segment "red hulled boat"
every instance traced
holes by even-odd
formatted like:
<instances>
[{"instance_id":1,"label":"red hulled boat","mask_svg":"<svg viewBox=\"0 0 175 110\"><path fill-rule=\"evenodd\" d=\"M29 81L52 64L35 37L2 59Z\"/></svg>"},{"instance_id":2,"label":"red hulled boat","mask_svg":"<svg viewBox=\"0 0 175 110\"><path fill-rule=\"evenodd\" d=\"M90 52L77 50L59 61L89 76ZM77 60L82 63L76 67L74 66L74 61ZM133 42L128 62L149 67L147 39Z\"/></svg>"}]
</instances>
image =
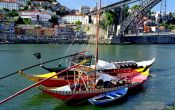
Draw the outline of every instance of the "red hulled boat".
<instances>
[{"instance_id":1,"label":"red hulled boat","mask_svg":"<svg viewBox=\"0 0 175 110\"><path fill-rule=\"evenodd\" d=\"M130 75L126 75L125 73L121 74L118 75L120 76L115 76L115 77L102 73L105 77L104 80L108 79L108 77L110 81L104 81L104 82L101 86L100 84L99 86L97 81L95 88L93 85L87 84L93 82L93 78L91 81L92 82L87 82L83 85L84 84L65 85L67 86L52 88L48 88L40 86L39 88L44 92L48 94L61 100L72 101L85 100L87 99L107 92L116 90L121 87L125 86L129 88L129 90L139 87L145 82L149 74L149 68L145 68L144 72L139 73ZM121 79L117 81L116 83L114 79L117 78L116 77ZM109 86L105 86L105 82L108 82ZM98 81L100 81L99 78ZM114 80L115 83L113 83ZM112 80L113 78L113 81ZM122 82L124 83L121 83Z\"/></svg>"}]
</instances>

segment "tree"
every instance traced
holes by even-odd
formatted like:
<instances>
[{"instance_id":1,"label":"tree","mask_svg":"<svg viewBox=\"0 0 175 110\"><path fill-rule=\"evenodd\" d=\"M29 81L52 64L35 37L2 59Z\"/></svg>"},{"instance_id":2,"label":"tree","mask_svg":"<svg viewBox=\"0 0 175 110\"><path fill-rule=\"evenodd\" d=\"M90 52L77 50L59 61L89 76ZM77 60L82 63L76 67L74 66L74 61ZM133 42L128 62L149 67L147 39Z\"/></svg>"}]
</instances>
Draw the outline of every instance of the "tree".
<instances>
[{"instance_id":1,"label":"tree","mask_svg":"<svg viewBox=\"0 0 175 110\"><path fill-rule=\"evenodd\" d=\"M121 9L122 13L122 21L127 18L129 14L128 9L129 11L129 6L128 5L124 5L122 11ZM119 14L119 16L120 16L120 15Z\"/></svg>"},{"instance_id":2,"label":"tree","mask_svg":"<svg viewBox=\"0 0 175 110\"><path fill-rule=\"evenodd\" d=\"M8 18L9 17L14 17L19 16L18 12L13 10L7 13Z\"/></svg>"},{"instance_id":3,"label":"tree","mask_svg":"<svg viewBox=\"0 0 175 110\"><path fill-rule=\"evenodd\" d=\"M81 28L82 22L78 21L75 22L76 25L76 29L78 32Z\"/></svg>"},{"instance_id":4,"label":"tree","mask_svg":"<svg viewBox=\"0 0 175 110\"><path fill-rule=\"evenodd\" d=\"M30 5L31 5L31 1L28 1L27 4Z\"/></svg>"},{"instance_id":5,"label":"tree","mask_svg":"<svg viewBox=\"0 0 175 110\"><path fill-rule=\"evenodd\" d=\"M10 11L9 9L5 8L2 9L7 12Z\"/></svg>"},{"instance_id":6,"label":"tree","mask_svg":"<svg viewBox=\"0 0 175 110\"><path fill-rule=\"evenodd\" d=\"M49 0L49 2L57 2L57 0Z\"/></svg>"},{"instance_id":7,"label":"tree","mask_svg":"<svg viewBox=\"0 0 175 110\"><path fill-rule=\"evenodd\" d=\"M23 10L28 10L30 8L27 6L25 6Z\"/></svg>"},{"instance_id":8,"label":"tree","mask_svg":"<svg viewBox=\"0 0 175 110\"><path fill-rule=\"evenodd\" d=\"M170 14L166 16L167 22L167 24L175 24L175 18L172 14L171 12Z\"/></svg>"},{"instance_id":9,"label":"tree","mask_svg":"<svg viewBox=\"0 0 175 110\"><path fill-rule=\"evenodd\" d=\"M75 24L77 25L81 25L83 23L79 21L76 21Z\"/></svg>"},{"instance_id":10,"label":"tree","mask_svg":"<svg viewBox=\"0 0 175 110\"><path fill-rule=\"evenodd\" d=\"M129 9L134 10L140 8L140 6L138 5L134 5Z\"/></svg>"},{"instance_id":11,"label":"tree","mask_svg":"<svg viewBox=\"0 0 175 110\"><path fill-rule=\"evenodd\" d=\"M175 25L171 24L169 26L168 24L168 29L173 30L175 30Z\"/></svg>"},{"instance_id":12,"label":"tree","mask_svg":"<svg viewBox=\"0 0 175 110\"><path fill-rule=\"evenodd\" d=\"M29 18L24 18L23 20L24 24L31 24L31 19Z\"/></svg>"},{"instance_id":13,"label":"tree","mask_svg":"<svg viewBox=\"0 0 175 110\"><path fill-rule=\"evenodd\" d=\"M112 11L108 11L110 12L105 13L105 16L107 20L106 21L106 25L110 25L114 24L115 16L115 15Z\"/></svg>"},{"instance_id":14,"label":"tree","mask_svg":"<svg viewBox=\"0 0 175 110\"><path fill-rule=\"evenodd\" d=\"M103 29L107 29L109 25L110 26L113 25L115 20L115 14L111 11L107 11L103 14L102 21L100 22L100 26L101 25Z\"/></svg>"},{"instance_id":15,"label":"tree","mask_svg":"<svg viewBox=\"0 0 175 110\"><path fill-rule=\"evenodd\" d=\"M15 23L18 24L24 24L24 22L22 18L20 16Z\"/></svg>"},{"instance_id":16,"label":"tree","mask_svg":"<svg viewBox=\"0 0 175 110\"><path fill-rule=\"evenodd\" d=\"M56 11L57 16L58 15L63 16L69 14L69 11L65 9L67 8L63 6L62 5L58 11Z\"/></svg>"},{"instance_id":17,"label":"tree","mask_svg":"<svg viewBox=\"0 0 175 110\"><path fill-rule=\"evenodd\" d=\"M117 25L119 25L120 21L122 22L125 18L126 20L126 17L130 14L128 12L129 6L127 5L123 5L125 6L115 8L115 9L112 10L114 11L110 10L106 11L103 15L103 18L101 23L100 23L103 29L105 29L109 26L113 26L111 25L115 26L116 29Z\"/></svg>"},{"instance_id":18,"label":"tree","mask_svg":"<svg viewBox=\"0 0 175 110\"><path fill-rule=\"evenodd\" d=\"M174 18L169 21L171 24L175 24L175 18Z\"/></svg>"},{"instance_id":19,"label":"tree","mask_svg":"<svg viewBox=\"0 0 175 110\"><path fill-rule=\"evenodd\" d=\"M53 15L49 21L50 22L54 24L58 24L58 18L55 14L54 17Z\"/></svg>"},{"instance_id":20,"label":"tree","mask_svg":"<svg viewBox=\"0 0 175 110\"><path fill-rule=\"evenodd\" d=\"M43 7L46 11L48 8L47 6L43 6Z\"/></svg>"}]
</instances>

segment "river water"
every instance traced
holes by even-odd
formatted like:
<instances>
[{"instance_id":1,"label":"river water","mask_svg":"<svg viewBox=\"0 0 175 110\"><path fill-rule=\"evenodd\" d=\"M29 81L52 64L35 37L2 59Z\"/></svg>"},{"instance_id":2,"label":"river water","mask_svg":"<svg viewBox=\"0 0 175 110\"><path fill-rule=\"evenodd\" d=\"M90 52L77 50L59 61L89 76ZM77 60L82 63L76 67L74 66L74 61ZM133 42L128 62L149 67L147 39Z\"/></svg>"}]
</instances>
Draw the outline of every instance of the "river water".
<instances>
[{"instance_id":1,"label":"river water","mask_svg":"<svg viewBox=\"0 0 175 110\"><path fill-rule=\"evenodd\" d=\"M136 94L129 95L122 103L118 104L113 104L112 106L104 107L99 107L93 106L89 104L83 105L73 106L65 104L61 101L45 94L36 88L34 88L15 98L1 105L0 106L0 110L100 110L155 110L160 109L169 104L175 103L175 94L174 92L175 88L174 83L175 85L175 45L100 45L100 58L108 61L125 60L134 60L138 61L147 60L156 57L156 60L151 69L152 78L151 76L144 85L144 89ZM42 54L42 60L44 61L55 58L59 57L64 56L66 51L70 46L69 44L38 44L34 45L22 44L17 45L0 45L0 77L21 69L28 66L41 62L35 58L32 54L39 52ZM21 76L17 74L13 75L13 76L0 80L0 100L1 100L18 91L34 83ZM78 52L87 48L92 51L88 53L93 53L95 46L93 45L85 45L73 44L67 53L68 54ZM39 67L35 68L24 72L34 74L46 73L47 72ZM57 61L52 63L46 65L46 66L55 67L61 62ZM60 63L66 65L67 60L64 60Z\"/></svg>"}]
</instances>

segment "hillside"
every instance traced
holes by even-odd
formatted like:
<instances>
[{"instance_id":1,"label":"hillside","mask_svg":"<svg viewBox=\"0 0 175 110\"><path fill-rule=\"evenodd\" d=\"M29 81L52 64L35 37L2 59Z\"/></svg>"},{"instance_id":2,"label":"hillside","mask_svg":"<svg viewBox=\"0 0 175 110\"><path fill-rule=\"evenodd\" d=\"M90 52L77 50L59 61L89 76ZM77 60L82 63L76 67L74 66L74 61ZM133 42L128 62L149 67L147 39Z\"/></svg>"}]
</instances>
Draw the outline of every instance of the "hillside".
<instances>
[{"instance_id":1,"label":"hillside","mask_svg":"<svg viewBox=\"0 0 175 110\"><path fill-rule=\"evenodd\" d=\"M55 0L33 0L29 1L31 5L32 9L48 10L54 12L58 15L62 16L68 14L70 14L72 10L71 10L65 6L61 5L60 3Z\"/></svg>"}]
</instances>

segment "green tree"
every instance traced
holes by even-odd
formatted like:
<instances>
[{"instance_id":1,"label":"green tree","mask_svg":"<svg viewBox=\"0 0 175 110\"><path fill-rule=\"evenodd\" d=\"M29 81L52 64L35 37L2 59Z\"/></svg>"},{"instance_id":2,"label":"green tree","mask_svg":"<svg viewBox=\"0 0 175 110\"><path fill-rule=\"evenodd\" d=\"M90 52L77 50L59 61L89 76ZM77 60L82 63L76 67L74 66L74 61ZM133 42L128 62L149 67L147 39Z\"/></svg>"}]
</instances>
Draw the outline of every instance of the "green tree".
<instances>
[{"instance_id":1,"label":"green tree","mask_svg":"<svg viewBox=\"0 0 175 110\"><path fill-rule=\"evenodd\" d=\"M114 23L115 21L115 14L111 11L106 11L102 16L102 22L101 20L100 25L103 29L107 29L107 27L112 25L116 23Z\"/></svg>"},{"instance_id":2,"label":"green tree","mask_svg":"<svg viewBox=\"0 0 175 110\"><path fill-rule=\"evenodd\" d=\"M31 24L31 19L29 18L24 18L23 20L24 24Z\"/></svg>"},{"instance_id":3,"label":"green tree","mask_svg":"<svg viewBox=\"0 0 175 110\"><path fill-rule=\"evenodd\" d=\"M22 18L20 16L15 23L16 24L24 24L24 22Z\"/></svg>"},{"instance_id":4,"label":"green tree","mask_svg":"<svg viewBox=\"0 0 175 110\"><path fill-rule=\"evenodd\" d=\"M114 25L116 28L118 24L119 26L119 23L123 21L125 19L127 19L125 18L129 15L128 11L129 7L128 5L124 5L123 7L118 7L113 10L114 11L110 10L106 11L103 15L102 20L102 22L100 23L103 29L105 29L109 26L110 26Z\"/></svg>"},{"instance_id":5,"label":"green tree","mask_svg":"<svg viewBox=\"0 0 175 110\"><path fill-rule=\"evenodd\" d=\"M175 25L171 24L169 26L168 24L168 29L173 30L175 30Z\"/></svg>"},{"instance_id":6,"label":"green tree","mask_svg":"<svg viewBox=\"0 0 175 110\"><path fill-rule=\"evenodd\" d=\"M134 5L129 9L134 10L140 8L140 6L138 5Z\"/></svg>"},{"instance_id":7,"label":"green tree","mask_svg":"<svg viewBox=\"0 0 175 110\"><path fill-rule=\"evenodd\" d=\"M69 10L68 12L64 6L61 6L59 10L57 11L56 12L57 15L63 16L69 14Z\"/></svg>"},{"instance_id":8,"label":"green tree","mask_svg":"<svg viewBox=\"0 0 175 110\"><path fill-rule=\"evenodd\" d=\"M48 8L47 6L43 6L43 7L46 11Z\"/></svg>"},{"instance_id":9,"label":"green tree","mask_svg":"<svg viewBox=\"0 0 175 110\"><path fill-rule=\"evenodd\" d=\"M75 24L77 25L81 25L83 23L79 21L76 21Z\"/></svg>"},{"instance_id":10,"label":"green tree","mask_svg":"<svg viewBox=\"0 0 175 110\"><path fill-rule=\"evenodd\" d=\"M7 12L10 11L9 9L5 8L2 9Z\"/></svg>"},{"instance_id":11,"label":"green tree","mask_svg":"<svg viewBox=\"0 0 175 110\"><path fill-rule=\"evenodd\" d=\"M115 16L113 12L109 11L110 12L105 13L106 23L106 25L110 25L114 24Z\"/></svg>"},{"instance_id":12,"label":"green tree","mask_svg":"<svg viewBox=\"0 0 175 110\"><path fill-rule=\"evenodd\" d=\"M82 22L78 21L75 22L76 25L76 29L78 32L81 28Z\"/></svg>"},{"instance_id":13,"label":"green tree","mask_svg":"<svg viewBox=\"0 0 175 110\"><path fill-rule=\"evenodd\" d=\"M57 2L57 0L47 0L50 2Z\"/></svg>"},{"instance_id":14,"label":"green tree","mask_svg":"<svg viewBox=\"0 0 175 110\"><path fill-rule=\"evenodd\" d=\"M19 16L18 12L13 10L7 13L8 18L9 17L14 17Z\"/></svg>"},{"instance_id":15,"label":"green tree","mask_svg":"<svg viewBox=\"0 0 175 110\"><path fill-rule=\"evenodd\" d=\"M54 17L53 15L49 21L50 22L54 24L58 24L58 18L55 14Z\"/></svg>"},{"instance_id":16,"label":"green tree","mask_svg":"<svg viewBox=\"0 0 175 110\"><path fill-rule=\"evenodd\" d=\"M31 5L31 1L28 1L27 4L30 5Z\"/></svg>"},{"instance_id":17,"label":"green tree","mask_svg":"<svg viewBox=\"0 0 175 110\"><path fill-rule=\"evenodd\" d=\"M27 6L25 6L23 10L28 10L30 8Z\"/></svg>"},{"instance_id":18,"label":"green tree","mask_svg":"<svg viewBox=\"0 0 175 110\"><path fill-rule=\"evenodd\" d=\"M129 14L128 9L129 11L129 6L128 5L124 5L123 13L122 20L122 21L127 18Z\"/></svg>"}]
</instances>

